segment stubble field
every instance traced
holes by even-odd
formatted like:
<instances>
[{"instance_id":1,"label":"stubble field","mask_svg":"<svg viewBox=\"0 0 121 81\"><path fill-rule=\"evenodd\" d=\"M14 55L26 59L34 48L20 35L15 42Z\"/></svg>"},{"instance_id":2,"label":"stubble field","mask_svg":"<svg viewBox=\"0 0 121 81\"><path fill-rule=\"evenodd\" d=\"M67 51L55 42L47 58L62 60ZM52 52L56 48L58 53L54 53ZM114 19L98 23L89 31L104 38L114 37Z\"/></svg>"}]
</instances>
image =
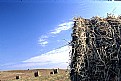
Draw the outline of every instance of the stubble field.
<instances>
[{"instance_id":1,"label":"stubble field","mask_svg":"<svg viewBox=\"0 0 121 81\"><path fill-rule=\"evenodd\" d=\"M49 73L54 71L51 69L34 69L32 70L19 70L5 71L0 71L0 81L70 81L69 76L69 72L68 71L63 69L59 69L57 74L51 74ZM34 74L37 70L39 72L39 76L37 77L34 76ZM16 76L19 76L19 79L16 79Z\"/></svg>"}]
</instances>

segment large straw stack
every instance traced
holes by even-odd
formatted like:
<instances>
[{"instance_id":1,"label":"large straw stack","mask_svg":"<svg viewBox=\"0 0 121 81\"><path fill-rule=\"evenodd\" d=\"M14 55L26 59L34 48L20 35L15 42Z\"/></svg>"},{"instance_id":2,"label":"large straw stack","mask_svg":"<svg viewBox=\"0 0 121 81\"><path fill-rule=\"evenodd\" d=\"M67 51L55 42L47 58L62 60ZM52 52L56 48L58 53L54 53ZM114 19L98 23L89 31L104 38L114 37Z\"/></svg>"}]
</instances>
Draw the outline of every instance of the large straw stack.
<instances>
[{"instance_id":1,"label":"large straw stack","mask_svg":"<svg viewBox=\"0 0 121 81\"><path fill-rule=\"evenodd\" d=\"M71 67L70 76L72 81L121 81L121 42L121 16L117 17L111 14L108 14L106 18L97 17L97 16L90 19L78 18L74 18L74 23L72 37L72 47L71 60L70 69Z\"/></svg>"}]
</instances>

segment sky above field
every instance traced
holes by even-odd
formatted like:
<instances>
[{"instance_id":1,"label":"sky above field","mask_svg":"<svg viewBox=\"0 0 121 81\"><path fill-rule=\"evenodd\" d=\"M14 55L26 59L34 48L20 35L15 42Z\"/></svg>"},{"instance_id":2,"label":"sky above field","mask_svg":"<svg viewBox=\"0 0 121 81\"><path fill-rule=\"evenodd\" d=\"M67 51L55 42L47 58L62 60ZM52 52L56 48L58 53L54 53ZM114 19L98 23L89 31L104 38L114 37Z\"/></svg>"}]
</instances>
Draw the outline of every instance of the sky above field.
<instances>
[{"instance_id":1,"label":"sky above field","mask_svg":"<svg viewBox=\"0 0 121 81\"><path fill-rule=\"evenodd\" d=\"M74 0L0 0L0 70L17 69L39 68L58 68L56 67L62 68L66 68L68 64L69 58L69 53L71 49L71 47L67 45L70 40L71 42L71 35L72 31L71 29L73 25L72 19L75 17L92 18L90 17L97 16L106 17L107 13L111 13L116 15L120 15L121 13L120 8L121 10L120 2L111 1L105 2L107 1L101 2L103 1L91 1L93 2L87 1L75 0L75 2L72 1Z\"/></svg>"}]
</instances>

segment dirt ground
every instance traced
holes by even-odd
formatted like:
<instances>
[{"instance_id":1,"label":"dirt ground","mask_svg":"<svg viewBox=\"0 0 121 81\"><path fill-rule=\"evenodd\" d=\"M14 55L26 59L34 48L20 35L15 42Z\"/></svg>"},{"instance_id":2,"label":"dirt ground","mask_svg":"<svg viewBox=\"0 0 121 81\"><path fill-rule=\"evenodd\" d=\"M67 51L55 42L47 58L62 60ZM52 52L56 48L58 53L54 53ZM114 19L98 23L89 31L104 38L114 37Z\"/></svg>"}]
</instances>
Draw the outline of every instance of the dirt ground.
<instances>
[{"instance_id":1,"label":"dirt ground","mask_svg":"<svg viewBox=\"0 0 121 81\"><path fill-rule=\"evenodd\" d=\"M50 72L54 71L51 69L34 69L32 70L18 70L4 71L0 71L0 81L70 81L69 78L69 72L68 71L63 69L59 69L57 74L50 74ZM37 77L34 76L34 74L37 70L39 72L39 76ZM19 76L19 79L16 79L16 76Z\"/></svg>"}]
</instances>

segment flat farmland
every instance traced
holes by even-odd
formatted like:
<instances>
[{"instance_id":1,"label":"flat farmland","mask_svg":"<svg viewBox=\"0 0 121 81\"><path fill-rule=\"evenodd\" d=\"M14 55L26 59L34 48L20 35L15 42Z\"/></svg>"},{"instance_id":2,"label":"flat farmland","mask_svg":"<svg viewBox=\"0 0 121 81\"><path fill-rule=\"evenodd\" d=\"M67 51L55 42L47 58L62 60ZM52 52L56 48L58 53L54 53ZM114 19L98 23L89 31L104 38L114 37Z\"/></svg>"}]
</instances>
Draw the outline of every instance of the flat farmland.
<instances>
[{"instance_id":1,"label":"flat farmland","mask_svg":"<svg viewBox=\"0 0 121 81\"><path fill-rule=\"evenodd\" d=\"M31 70L18 70L4 71L0 71L0 81L70 81L69 76L69 72L67 70L63 69L59 69L57 74L50 74L50 72L53 72L53 69L35 69ZM38 72L39 76L37 77L35 77L34 74L37 70L39 73ZM19 76L19 79L16 79L16 76Z\"/></svg>"}]
</instances>

